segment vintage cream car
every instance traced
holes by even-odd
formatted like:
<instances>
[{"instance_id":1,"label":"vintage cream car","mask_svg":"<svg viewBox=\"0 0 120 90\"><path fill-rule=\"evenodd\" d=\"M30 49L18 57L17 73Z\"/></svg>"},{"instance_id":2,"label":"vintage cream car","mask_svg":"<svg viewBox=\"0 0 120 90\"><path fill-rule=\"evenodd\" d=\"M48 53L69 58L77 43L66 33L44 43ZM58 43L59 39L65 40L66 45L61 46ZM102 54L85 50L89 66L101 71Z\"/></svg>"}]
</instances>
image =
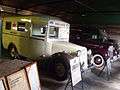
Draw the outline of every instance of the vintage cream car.
<instances>
[{"instance_id":1,"label":"vintage cream car","mask_svg":"<svg viewBox=\"0 0 120 90\"><path fill-rule=\"evenodd\" d=\"M43 58L48 57L50 57L49 60L48 64L46 64L46 68L47 66L50 70L57 80L64 80L67 78L70 66L69 65L69 61L71 58L80 57L77 59L80 59L80 63L82 64L84 69L87 69L88 67L87 54L87 48L85 47L79 46L75 44L70 43L69 40L69 35L70 25L67 23L59 20L46 18L47 17L29 16L14 16L10 17L5 17L3 18L2 43L4 48L8 50L11 56L12 57L16 58L19 55L34 59L38 58L39 56L43 56Z\"/></svg>"}]
</instances>

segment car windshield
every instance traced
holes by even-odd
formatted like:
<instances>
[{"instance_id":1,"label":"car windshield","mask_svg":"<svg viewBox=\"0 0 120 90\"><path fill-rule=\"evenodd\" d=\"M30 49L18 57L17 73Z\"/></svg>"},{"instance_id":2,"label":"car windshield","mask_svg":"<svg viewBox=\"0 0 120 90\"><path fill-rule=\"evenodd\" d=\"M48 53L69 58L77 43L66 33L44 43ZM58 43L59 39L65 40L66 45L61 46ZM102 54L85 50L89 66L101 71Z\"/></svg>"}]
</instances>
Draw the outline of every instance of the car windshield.
<instances>
[{"instance_id":1,"label":"car windshield","mask_svg":"<svg viewBox=\"0 0 120 90\"><path fill-rule=\"evenodd\" d=\"M89 32L89 38L96 40L104 40L102 39L107 40L108 38L108 37L106 33L100 31L99 33L92 33L90 34Z\"/></svg>"},{"instance_id":2,"label":"car windshield","mask_svg":"<svg viewBox=\"0 0 120 90\"><path fill-rule=\"evenodd\" d=\"M32 36L41 37L45 37L46 35L46 31L47 29L46 25L33 24L32 32Z\"/></svg>"},{"instance_id":3,"label":"car windshield","mask_svg":"<svg viewBox=\"0 0 120 90\"><path fill-rule=\"evenodd\" d=\"M81 35L79 35L81 39L83 38L85 40L100 40L100 41L104 39L105 40L109 39L108 38L108 37L107 33L103 30L101 30L93 29L95 30L91 29L93 30L83 30L81 31Z\"/></svg>"}]
</instances>

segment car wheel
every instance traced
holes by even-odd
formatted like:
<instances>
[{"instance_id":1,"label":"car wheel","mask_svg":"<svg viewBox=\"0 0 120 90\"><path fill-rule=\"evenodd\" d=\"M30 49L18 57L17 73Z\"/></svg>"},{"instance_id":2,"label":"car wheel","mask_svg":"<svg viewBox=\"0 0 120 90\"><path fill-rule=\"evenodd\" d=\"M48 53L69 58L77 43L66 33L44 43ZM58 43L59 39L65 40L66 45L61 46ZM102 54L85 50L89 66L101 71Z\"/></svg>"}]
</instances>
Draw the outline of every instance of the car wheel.
<instances>
[{"instance_id":1,"label":"car wheel","mask_svg":"<svg viewBox=\"0 0 120 90\"><path fill-rule=\"evenodd\" d=\"M9 50L9 54L11 58L12 59L18 59L19 57L19 55L17 49L13 44L11 47L10 45L8 52Z\"/></svg>"},{"instance_id":2,"label":"car wheel","mask_svg":"<svg viewBox=\"0 0 120 90\"><path fill-rule=\"evenodd\" d=\"M67 57L70 57L66 54L62 53L58 53L52 56L54 57L52 58L53 62L51 65L52 65L51 68L52 66L51 70L52 68L51 72L52 70L52 74L54 78L58 81L63 81L67 79L69 74L70 66L68 60L70 59Z\"/></svg>"},{"instance_id":3,"label":"car wheel","mask_svg":"<svg viewBox=\"0 0 120 90\"><path fill-rule=\"evenodd\" d=\"M97 54L95 54L92 59L91 62L95 67L96 68L92 68L91 71L92 72L97 75L100 76L103 72L103 71L105 68L106 64L105 59L101 56L103 55ZM105 75L104 73L103 75Z\"/></svg>"},{"instance_id":4,"label":"car wheel","mask_svg":"<svg viewBox=\"0 0 120 90\"><path fill-rule=\"evenodd\" d=\"M99 68L105 65L105 61L103 57L101 57L103 56L99 54L95 54L92 58L91 63L97 68Z\"/></svg>"}]
</instances>

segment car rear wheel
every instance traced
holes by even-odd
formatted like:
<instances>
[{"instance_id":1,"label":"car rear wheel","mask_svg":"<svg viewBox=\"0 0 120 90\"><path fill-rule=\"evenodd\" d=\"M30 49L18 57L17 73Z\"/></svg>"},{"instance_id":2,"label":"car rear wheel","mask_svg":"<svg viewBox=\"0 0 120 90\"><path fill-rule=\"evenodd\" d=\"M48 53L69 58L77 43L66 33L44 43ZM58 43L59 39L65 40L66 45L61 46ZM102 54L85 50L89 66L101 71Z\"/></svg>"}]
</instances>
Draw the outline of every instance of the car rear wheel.
<instances>
[{"instance_id":1,"label":"car rear wheel","mask_svg":"<svg viewBox=\"0 0 120 90\"><path fill-rule=\"evenodd\" d=\"M9 50L9 54L11 58L12 59L18 59L19 57L19 55L17 49L13 44L11 47L10 45L8 52Z\"/></svg>"}]
</instances>

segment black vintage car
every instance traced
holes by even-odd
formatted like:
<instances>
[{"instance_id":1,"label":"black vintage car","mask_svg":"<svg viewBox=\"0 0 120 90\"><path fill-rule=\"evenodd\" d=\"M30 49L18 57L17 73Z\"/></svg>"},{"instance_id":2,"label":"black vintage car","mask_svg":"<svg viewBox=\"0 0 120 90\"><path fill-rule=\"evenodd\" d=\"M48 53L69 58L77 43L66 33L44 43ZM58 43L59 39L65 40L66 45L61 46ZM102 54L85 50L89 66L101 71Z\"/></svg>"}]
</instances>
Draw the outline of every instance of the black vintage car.
<instances>
[{"instance_id":1,"label":"black vintage car","mask_svg":"<svg viewBox=\"0 0 120 90\"><path fill-rule=\"evenodd\" d=\"M74 30L70 32L70 42L80 45L85 46L89 49L91 49L93 54L93 58L91 62L92 63L96 66L99 67L103 66L105 64L106 60L110 59L109 58L112 60L117 59L118 57L119 52L118 47L118 46L115 40L109 38L108 34L106 32L105 28L97 27L90 26L86 27L80 27L80 29L78 30Z\"/></svg>"}]
</instances>

